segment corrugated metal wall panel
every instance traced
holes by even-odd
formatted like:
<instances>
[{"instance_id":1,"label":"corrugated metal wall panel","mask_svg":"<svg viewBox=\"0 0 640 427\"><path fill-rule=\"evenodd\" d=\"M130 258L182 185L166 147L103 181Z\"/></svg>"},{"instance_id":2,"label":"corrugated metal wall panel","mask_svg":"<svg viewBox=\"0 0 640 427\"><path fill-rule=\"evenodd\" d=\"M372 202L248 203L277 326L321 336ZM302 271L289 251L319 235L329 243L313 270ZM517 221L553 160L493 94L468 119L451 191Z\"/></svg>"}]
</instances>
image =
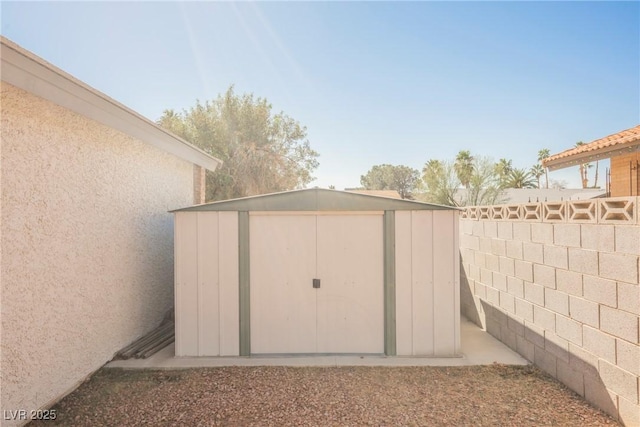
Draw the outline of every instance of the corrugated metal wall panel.
<instances>
[{"instance_id":1,"label":"corrugated metal wall panel","mask_svg":"<svg viewBox=\"0 0 640 427\"><path fill-rule=\"evenodd\" d=\"M197 245L197 260L199 293L198 310L198 356L215 356L220 354L219 337L220 326L219 321L219 297L219 284L218 280L219 268L219 256L218 212L197 212L197 230L198 234Z\"/></svg>"},{"instance_id":2,"label":"corrugated metal wall panel","mask_svg":"<svg viewBox=\"0 0 640 427\"><path fill-rule=\"evenodd\" d=\"M176 356L206 356L239 355L238 270L238 212L178 212L175 218L175 280Z\"/></svg>"},{"instance_id":3,"label":"corrugated metal wall panel","mask_svg":"<svg viewBox=\"0 0 640 427\"><path fill-rule=\"evenodd\" d=\"M176 278L175 284L176 350L176 356L198 356L198 304L199 298L197 274L197 216L189 213L177 213L175 219L175 230L176 260L175 272Z\"/></svg>"},{"instance_id":4,"label":"corrugated metal wall panel","mask_svg":"<svg viewBox=\"0 0 640 427\"><path fill-rule=\"evenodd\" d=\"M412 211L398 211L395 215L396 255L395 253L396 271L396 344L397 355L413 355L413 306L412 301L413 297L412 286Z\"/></svg>"},{"instance_id":5,"label":"corrugated metal wall panel","mask_svg":"<svg viewBox=\"0 0 640 427\"><path fill-rule=\"evenodd\" d=\"M413 292L412 305L413 333L413 355L434 355L434 325L435 321L433 309L434 299L434 285L433 281L434 270L433 223L433 211L412 211L412 250L411 254L412 260L412 288Z\"/></svg>"},{"instance_id":6,"label":"corrugated metal wall panel","mask_svg":"<svg viewBox=\"0 0 640 427\"><path fill-rule=\"evenodd\" d=\"M459 265L457 235L457 211L406 211L396 213L396 302L397 354L405 356L449 356L458 355L460 351L459 332L460 325L459 314L459 273L454 269Z\"/></svg>"},{"instance_id":7,"label":"corrugated metal wall panel","mask_svg":"<svg viewBox=\"0 0 640 427\"><path fill-rule=\"evenodd\" d=\"M218 242L221 249L218 254L219 282L219 305L218 309L220 322L220 356L234 356L239 355L239 262L238 251L239 245L238 236L238 212L219 212Z\"/></svg>"},{"instance_id":8,"label":"corrugated metal wall panel","mask_svg":"<svg viewBox=\"0 0 640 427\"><path fill-rule=\"evenodd\" d=\"M456 354L455 341L456 336L455 329L455 317L460 315L455 303L455 289L457 285L455 281L455 259L458 255L457 250L457 244L453 239L455 234L453 213L449 211L433 211L433 245L436 250L433 251L433 265L437 267L433 271L434 299L433 303L434 317L434 354L438 356L451 356Z\"/></svg>"}]
</instances>

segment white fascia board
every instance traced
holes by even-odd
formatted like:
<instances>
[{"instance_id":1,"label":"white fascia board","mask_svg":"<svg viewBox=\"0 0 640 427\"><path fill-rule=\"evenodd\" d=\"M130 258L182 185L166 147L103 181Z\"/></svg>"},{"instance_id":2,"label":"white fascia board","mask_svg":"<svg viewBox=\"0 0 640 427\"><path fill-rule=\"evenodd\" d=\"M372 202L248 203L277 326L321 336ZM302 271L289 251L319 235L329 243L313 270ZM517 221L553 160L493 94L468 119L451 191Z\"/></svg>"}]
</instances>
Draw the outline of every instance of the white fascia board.
<instances>
[{"instance_id":1,"label":"white fascia board","mask_svg":"<svg viewBox=\"0 0 640 427\"><path fill-rule=\"evenodd\" d=\"M153 122L114 100L74 78L56 67L7 40L2 37L0 54L1 60L1 77L2 81L24 90L138 139L158 148L211 171L215 170L223 162L163 129Z\"/></svg>"}]
</instances>

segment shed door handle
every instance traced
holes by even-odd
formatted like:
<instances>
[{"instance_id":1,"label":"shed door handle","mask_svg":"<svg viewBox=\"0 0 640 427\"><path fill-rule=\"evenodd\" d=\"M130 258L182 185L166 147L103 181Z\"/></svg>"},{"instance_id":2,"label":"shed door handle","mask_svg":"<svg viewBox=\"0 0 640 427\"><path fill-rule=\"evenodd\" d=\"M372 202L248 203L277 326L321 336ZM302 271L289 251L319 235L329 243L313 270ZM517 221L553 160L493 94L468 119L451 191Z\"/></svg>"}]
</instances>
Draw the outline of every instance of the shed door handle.
<instances>
[{"instance_id":1,"label":"shed door handle","mask_svg":"<svg viewBox=\"0 0 640 427\"><path fill-rule=\"evenodd\" d=\"M313 288L320 288L320 279L314 279L312 280L313 284Z\"/></svg>"}]
</instances>

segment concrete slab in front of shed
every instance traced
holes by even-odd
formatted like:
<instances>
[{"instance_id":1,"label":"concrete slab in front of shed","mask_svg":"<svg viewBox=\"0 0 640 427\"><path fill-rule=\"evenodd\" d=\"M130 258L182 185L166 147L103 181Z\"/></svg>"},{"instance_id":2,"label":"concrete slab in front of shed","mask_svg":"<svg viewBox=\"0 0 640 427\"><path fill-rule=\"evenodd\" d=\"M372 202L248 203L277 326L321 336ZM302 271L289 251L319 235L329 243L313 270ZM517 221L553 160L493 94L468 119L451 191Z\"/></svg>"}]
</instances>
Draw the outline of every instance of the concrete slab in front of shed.
<instances>
[{"instance_id":1,"label":"concrete slab in front of shed","mask_svg":"<svg viewBox=\"0 0 640 427\"><path fill-rule=\"evenodd\" d=\"M169 346L147 359L140 359L118 360L108 363L105 367L114 368L137 369L174 369L233 366L324 366L328 367L345 366L456 366L485 365L495 363L514 365L525 365L529 362L473 323L463 317L461 317L461 336L462 356L449 358L412 357L361 356L353 355L254 357L174 357L174 345Z\"/></svg>"}]
</instances>

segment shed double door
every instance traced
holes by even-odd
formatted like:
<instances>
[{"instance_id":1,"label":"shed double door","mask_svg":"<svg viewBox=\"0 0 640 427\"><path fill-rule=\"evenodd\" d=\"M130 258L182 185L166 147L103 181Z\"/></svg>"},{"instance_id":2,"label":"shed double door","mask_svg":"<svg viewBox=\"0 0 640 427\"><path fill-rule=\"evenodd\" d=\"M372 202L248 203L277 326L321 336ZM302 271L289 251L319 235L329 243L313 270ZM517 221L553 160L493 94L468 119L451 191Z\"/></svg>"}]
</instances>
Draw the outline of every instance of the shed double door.
<instances>
[{"instance_id":1,"label":"shed double door","mask_svg":"<svg viewBox=\"0 0 640 427\"><path fill-rule=\"evenodd\" d=\"M384 353L383 250L383 213L356 214L294 214L252 213L250 217L250 321L252 354L333 353Z\"/></svg>"}]
</instances>

